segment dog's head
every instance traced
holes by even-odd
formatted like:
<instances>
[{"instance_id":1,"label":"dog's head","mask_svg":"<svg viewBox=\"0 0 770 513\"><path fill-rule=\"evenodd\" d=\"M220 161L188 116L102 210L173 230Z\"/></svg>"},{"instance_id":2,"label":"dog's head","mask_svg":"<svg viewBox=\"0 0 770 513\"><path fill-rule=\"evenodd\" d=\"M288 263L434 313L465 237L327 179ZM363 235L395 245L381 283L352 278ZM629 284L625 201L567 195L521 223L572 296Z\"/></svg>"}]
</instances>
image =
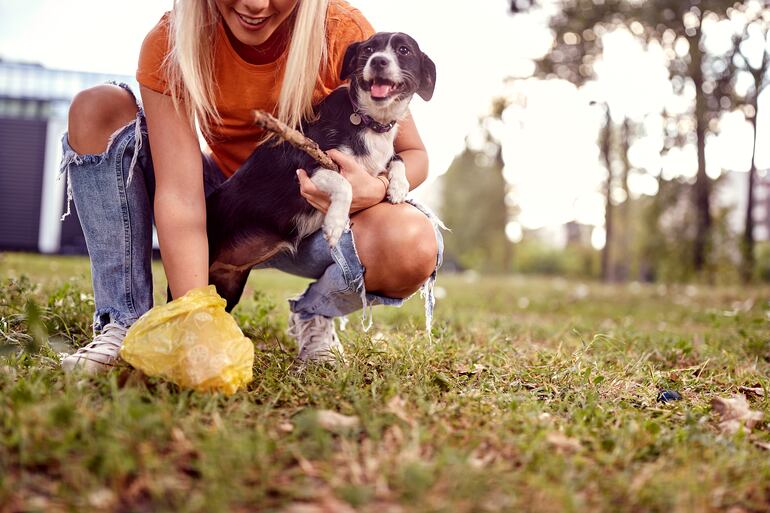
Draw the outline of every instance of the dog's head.
<instances>
[{"instance_id":1,"label":"dog's head","mask_svg":"<svg viewBox=\"0 0 770 513\"><path fill-rule=\"evenodd\" d=\"M344 80L351 79L351 86L357 89L358 99L376 108L387 108L391 109L400 103L406 105L415 93L427 101L432 97L435 86L436 74L435 63L421 51L416 41L406 33L396 33L377 33L366 41L350 44L344 56L340 79Z\"/></svg>"}]
</instances>

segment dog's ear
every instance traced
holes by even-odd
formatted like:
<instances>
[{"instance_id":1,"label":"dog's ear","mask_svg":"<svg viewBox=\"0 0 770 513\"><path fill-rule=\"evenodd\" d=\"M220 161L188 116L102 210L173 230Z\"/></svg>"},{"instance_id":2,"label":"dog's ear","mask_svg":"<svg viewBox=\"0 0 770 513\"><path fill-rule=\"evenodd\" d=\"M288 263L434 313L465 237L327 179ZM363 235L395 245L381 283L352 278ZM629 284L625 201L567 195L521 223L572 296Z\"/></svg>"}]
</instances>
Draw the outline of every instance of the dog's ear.
<instances>
[{"instance_id":1,"label":"dog's ear","mask_svg":"<svg viewBox=\"0 0 770 513\"><path fill-rule=\"evenodd\" d=\"M356 42L349 45L346 51L344 56L340 73L340 80L347 80L354 71L355 69L355 63L358 51L358 49L361 44L360 42Z\"/></svg>"},{"instance_id":2,"label":"dog's ear","mask_svg":"<svg viewBox=\"0 0 770 513\"><path fill-rule=\"evenodd\" d=\"M417 93L423 100L428 101L432 98L435 87L436 77L436 68L434 63L427 55L423 53L421 59L421 72L422 70L420 85L417 91Z\"/></svg>"}]
</instances>

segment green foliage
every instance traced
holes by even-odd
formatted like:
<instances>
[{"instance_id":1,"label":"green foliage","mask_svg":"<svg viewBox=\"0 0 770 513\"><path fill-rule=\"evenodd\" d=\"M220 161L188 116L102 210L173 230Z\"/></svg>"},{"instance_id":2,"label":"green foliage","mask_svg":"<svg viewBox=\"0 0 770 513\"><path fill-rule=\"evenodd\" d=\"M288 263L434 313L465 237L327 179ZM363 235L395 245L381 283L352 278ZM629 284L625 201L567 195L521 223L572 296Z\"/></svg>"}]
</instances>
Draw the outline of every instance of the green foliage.
<instances>
[{"instance_id":1,"label":"green foliage","mask_svg":"<svg viewBox=\"0 0 770 513\"><path fill-rule=\"evenodd\" d=\"M642 203L642 215L644 228L640 242L641 258L645 266L641 274L649 281L658 280L664 282L686 281L692 278L692 268L689 264L688 256L692 250L691 210L688 203L684 200L689 189L687 184L678 180L658 180L659 190L656 196Z\"/></svg>"},{"instance_id":2,"label":"green foliage","mask_svg":"<svg viewBox=\"0 0 770 513\"><path fill-rule=\"evenodd\" d=\"M757 264L755 272L756 278L766 283L770 283L770 243L766 242L765 243L757 244L755 248L756 260Z\"/></svg>"},{"instance_id":3,"label":"green foliage","mask_svg":"<svg viewBox=\"0 0 770 513\"><path fill-rule=\"evenodd\" d=\"M530 241L526 239L515 247L514 270L521 273L571 277L572 278L599 278L599 253L588 246L573 245L562 249L549 246L535 240Z\"/></svg>"},{"instance_id":4,"label":"green foliage","mask_svg":"<svg viewBox=\"0 0 770 513\"><path fill-rule=\"evenodd\" d=\"M28 337L24 339L23 347L26 352L33 355L38 354L41 350L48 342L48 333L42 319L42 313L38 305L33 300L28 300L25 307L27 330Z\"/></svg>"},{"instance_id":5,"label":"green foliage","mask_svg":"<svg viewBox=\"0 0 770 513\"><path fill-rule=\"evenodd\" d=\"M632 276L637 276L644 281L659 281L664 283L693 281L698 278L689 259L695 238L694 223L695 214L689 201L690 185L682 180L660 180L659 182L659 190L657 196L644 198L635 202L634 208L640 212L640 224L636 250L640 258L631 265L639 274L632 272ZM709 272L717 283L728 284L738 282L737 265L739 259L737 235L730 230L728 218L729 211L725 209L714 209L713 224L709 241ZM718 187L722 184L717 180L714 185Z\"/></svg>"},{"instance_id":6,"label":"green foliage","mask_svg":"<svg viewBox=\"0 0 770 513\"><path fill-rule=\"evenodd\" d=\"M262 291L257 289L253 293L251 301L245 304L232 313L245 335L254 340L265 342L286 342L286 335L285 337L286 326L285 322L276 323L274 316L274 312L277 306L274 300Z\"/></svg>"},{"instance_id":7,"label":"green foliage","mask_svg":"<svg viewBox=\"0 0 770 513\"><path fill-rule=\"evenodd\" d=\"M499 145L490 142L486 151L467 148L456 157L446 174L441 177L441 188L443 196L441 216L451 231L444 233L447 254L457 259L461 266L465 268L488 271L501 271L510 269L511 261L511 243L505 235L505 228L508 221L508 208L505 202L507 187L502 174L503 163L501 158Z\"/></svg>"},{"instance_id":8,"label":"green foliage","mask_svg":"<svg viewBox=\"0 0 770 513\"><path fill-rule=\"evenodd\" d=\"M0 354L10 354L22 350L31 355L42 354L51 356L64 347L70 347L74 340L88 336L93 312L93 302L92 298L70 282L64 282L47 294L43 291L25 275L15 278L8 278L0 285L6 293L0 299Z\"/></svg>"}]
</instances>

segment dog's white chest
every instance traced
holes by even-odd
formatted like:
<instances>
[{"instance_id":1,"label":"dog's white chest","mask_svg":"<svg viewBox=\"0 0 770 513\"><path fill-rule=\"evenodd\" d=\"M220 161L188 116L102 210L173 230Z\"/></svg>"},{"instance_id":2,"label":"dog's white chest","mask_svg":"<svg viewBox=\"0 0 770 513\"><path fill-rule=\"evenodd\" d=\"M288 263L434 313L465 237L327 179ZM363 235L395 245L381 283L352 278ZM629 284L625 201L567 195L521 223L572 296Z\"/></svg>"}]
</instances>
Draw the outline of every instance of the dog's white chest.
<instances>
[{"instance_id":1,"label":"dog's white chest","mask_svg":"<svg viewBox=\"0 0 770 513\"><path fill-rule=\"evenodd\" d=\"M367 172L374 176L386 171L388 164L393 156L394 152L393 144L396 131L396 126L390 132L383 134L368 130L363 134L363 141L367 149L366 153L355 157L361 166L362 165Z\"/></svg>"}]
</instances>

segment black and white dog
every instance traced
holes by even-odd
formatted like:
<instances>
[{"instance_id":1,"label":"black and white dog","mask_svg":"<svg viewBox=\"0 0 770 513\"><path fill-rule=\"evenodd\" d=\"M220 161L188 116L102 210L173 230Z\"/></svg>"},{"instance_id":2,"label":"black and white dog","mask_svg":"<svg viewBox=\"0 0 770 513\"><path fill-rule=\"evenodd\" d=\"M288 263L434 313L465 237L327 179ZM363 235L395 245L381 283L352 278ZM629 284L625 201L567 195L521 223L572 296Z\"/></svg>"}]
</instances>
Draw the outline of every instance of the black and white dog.
<instances>
[{"instance_id":1,"label":"black and white dog","mask_svg":"<svg viewBox=\"0 0 770 513\"><path fill-rule=\"evenodd\" d=\"M352 194L350 183L338 172L322 168L308 155L285 142L278 144L268 142L259 146L242 167L207 198L207 224L210 260L209 281L226 300L228 312L237 304L243 291L250 269L281 251L295 249L302 238L321 228L330 245L335 246L347 225ZM433 96L436 74L435 65L421 50L414 39L404 33L379 33L364 42L351 44L344 55L341 80L351 79L349 87L338 88L316 107L317 120L303 125L303 133L325 150L335 148L354 157L373 176L387 172L390 184L386 194L391 203L403 203L409 190L404 165L393 152L398 120L406 116L409 103L415 92L426 101ZM300 194L296 169L307 169L310 177L317 187L330 195L331 204L325 216L310 205Z\"/></svg>"}]
</instances>

